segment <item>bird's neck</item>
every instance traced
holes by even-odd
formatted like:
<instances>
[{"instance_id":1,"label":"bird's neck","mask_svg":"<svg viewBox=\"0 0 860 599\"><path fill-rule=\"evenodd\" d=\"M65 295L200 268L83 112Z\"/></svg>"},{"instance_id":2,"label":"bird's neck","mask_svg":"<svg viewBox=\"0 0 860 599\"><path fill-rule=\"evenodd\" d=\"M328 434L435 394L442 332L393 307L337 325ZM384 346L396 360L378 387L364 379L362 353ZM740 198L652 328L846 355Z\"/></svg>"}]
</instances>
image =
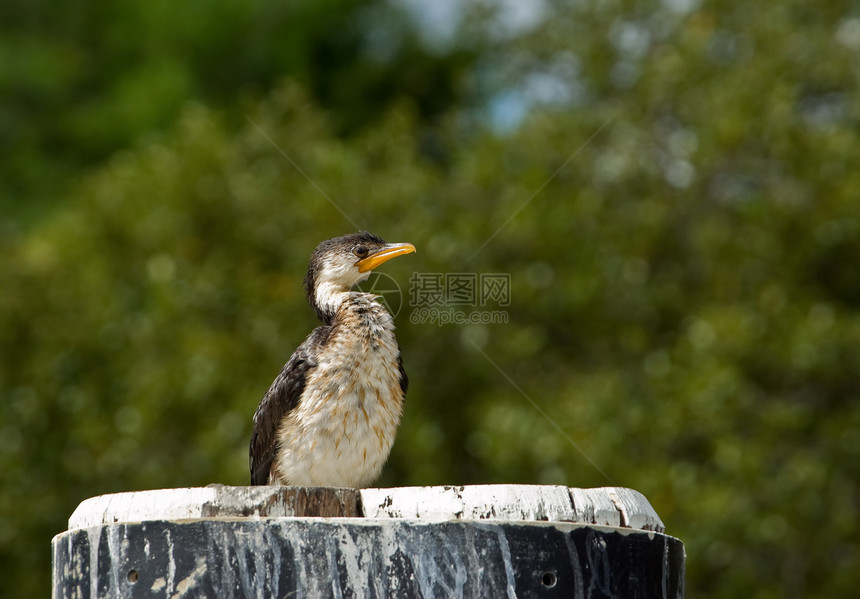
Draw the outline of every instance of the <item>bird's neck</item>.
<instances>
[{"instance_id":1,"label":"bird's neck","mask_svg":"<svg viewBox=\"0 0 860 599\"><path fill-rule=\"evenodd\" d=\"M352 291L342 285L328 282L322 282L316 288L314 294L314 308L319 318L327 324L331 325L335 317L343 305L360 297L365 297L369 301L373 301L376 295L356 291Z\"/></svg>"},{"instance_id":2,"label":"bird's neck","mask_svg":"<svg viewBox=\"0 0 860 599\"><path fill-rule=\"evenodd\" d=\"M341 285L330 282L320 282L314 290L313 305L318 317L327 324L330 324L342 303L348 299L350 291Z\"/></svg>"}]
</instances>

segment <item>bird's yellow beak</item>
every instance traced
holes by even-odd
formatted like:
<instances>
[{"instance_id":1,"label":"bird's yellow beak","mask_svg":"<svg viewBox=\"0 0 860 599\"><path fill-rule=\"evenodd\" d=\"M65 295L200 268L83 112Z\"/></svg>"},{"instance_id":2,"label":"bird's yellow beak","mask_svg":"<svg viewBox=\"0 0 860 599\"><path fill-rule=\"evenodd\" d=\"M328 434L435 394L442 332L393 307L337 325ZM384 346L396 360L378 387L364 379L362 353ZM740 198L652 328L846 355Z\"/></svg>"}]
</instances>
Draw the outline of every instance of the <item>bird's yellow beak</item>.
<instances>
[{"instance_id":1,"label":"bird's yellow beak","mask_svg":"<svg viewBox=\"0 0 860 599\"><path fill-rule=\"evenodd\" d=\"M416 248L411 243L392 243L386 245L375 253L356 262L360 273L369 272L392 258L409 253L415 252Z\"/></svg>"}]
</instances>

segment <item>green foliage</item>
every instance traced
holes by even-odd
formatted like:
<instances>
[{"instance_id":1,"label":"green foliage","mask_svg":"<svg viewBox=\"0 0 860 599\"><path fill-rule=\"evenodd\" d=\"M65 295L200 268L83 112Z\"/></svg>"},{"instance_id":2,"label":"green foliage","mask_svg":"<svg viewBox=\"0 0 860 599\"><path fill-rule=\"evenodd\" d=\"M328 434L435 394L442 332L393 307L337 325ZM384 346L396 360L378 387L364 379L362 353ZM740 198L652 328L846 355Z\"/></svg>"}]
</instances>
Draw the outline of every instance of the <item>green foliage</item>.
<instances>
[{"instance_id":1,"label":"green foliage","mask_svg":"<svg viewBox=\"0 0 860 599\"><path fill-rule=\"evenodd\" d=\"M240 109L186 104L176 124L87 172L59 207L25 234L7 226L0 253L0 440L0 566L6 586L30 597L47 593L47 543L81 499L105 492L221 483L246 484L249 423L259 398L293 349L316 324L300 286L309 254L317 241L359 228L416 245L419 252L384 266L406 292L411 273L510 273L512 285L507 324L438 326L411 322L409 305L397 316L398 335L411 381L404 422L380 485L509 482L601 486L610 483L639 489L648 496L672 533L687 543L689 594L723 597L853 596L859 565L857 500L860 480L860 276L855 261L860 252L860 108L855 95L860 31L835 5L812 14L799 3L705 7L685 15L657 8L647 14L610 2L572 9L502 48L488 43L487 57L571 52L579 56L582 93L578 110L535 109L516 133L502 137L481 131L475 111L454 105L430 131L420 101L397 101L371 126L342 137L342 116L302 85L283 82L261 100L245 99ZM163 89L180 89L183 78L165 67Z\"/></svg>"},{"instance_id":2,"label":"green foliage","mask_svg":"<svg viewBox=\"0 0 860 599\"><path fill-rule=\"evenodd\" d=\"M317 100L332 111L338 134L372 123L389 104L406 95L418 103L424 119L431 119L458 97L457 83L462 65L474 59L467 50L436 56L421 47L404 16L385 3L369 3L356 0L244 0L217 0L175 3L162 1L88 2L78 6L52 0L35 4L26 0L7 0L0 9L0 91L5 99L0 108L0 155L0 211L27 222L38 219L55 202L58 187L65 195L70 179L115 152L172 125L185 102L202 101L211 106L235 105L238 98L258 98L281 77L289 76L305 83ZM362 23L373 24L373 33L399 50L381 58L374 54L370 27L362 27ZM234 123L242 116L231 112Z\"/></svg>"}]
</instances>

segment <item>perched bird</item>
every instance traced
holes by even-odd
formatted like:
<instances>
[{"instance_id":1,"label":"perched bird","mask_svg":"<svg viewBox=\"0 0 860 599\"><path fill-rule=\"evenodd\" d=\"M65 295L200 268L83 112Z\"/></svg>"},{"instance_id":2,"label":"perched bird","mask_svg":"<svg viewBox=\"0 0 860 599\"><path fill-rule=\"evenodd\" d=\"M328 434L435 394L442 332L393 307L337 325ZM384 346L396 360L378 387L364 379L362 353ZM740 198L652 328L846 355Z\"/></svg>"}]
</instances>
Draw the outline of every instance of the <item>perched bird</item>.
<instances>
[{"instance_id":1,"label":"perched bird","mask_svg":"<svg viewBox=\"0 0 860 599\"><path fill-rule=\"evenodd\" d=\"M316 328L295 351L262 399L255 413L249 453L252 485L279 484L284 485L366 487L378 477L387 459L395 437L408 384L395 334L392 317L374 294L350 290L354 285L368 278L372 270L392 258L416 251L410 243L387 243L375 235L362 232L324 241L313 251L305 280L308 302L325 325Z\"/></svg>"}]
</instances>

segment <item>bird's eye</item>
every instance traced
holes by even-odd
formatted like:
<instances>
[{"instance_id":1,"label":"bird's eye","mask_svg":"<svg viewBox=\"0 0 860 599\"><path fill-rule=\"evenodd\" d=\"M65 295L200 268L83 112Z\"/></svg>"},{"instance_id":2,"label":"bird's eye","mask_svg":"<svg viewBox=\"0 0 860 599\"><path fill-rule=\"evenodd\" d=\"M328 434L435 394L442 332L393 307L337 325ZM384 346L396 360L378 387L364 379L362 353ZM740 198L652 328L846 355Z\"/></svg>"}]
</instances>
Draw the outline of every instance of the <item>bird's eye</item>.
<instances>
[{"instance_id":1,"label":"bird's eye","mask_svg":"<svg viewBox=\"0 0 860 599\"><path fill-rule=\"evenodd\" d=\"M368 255L368 249L364 246L359 246L354 249L354 253L357 257L362 258Z\"/></svg>"}]
</instances>

